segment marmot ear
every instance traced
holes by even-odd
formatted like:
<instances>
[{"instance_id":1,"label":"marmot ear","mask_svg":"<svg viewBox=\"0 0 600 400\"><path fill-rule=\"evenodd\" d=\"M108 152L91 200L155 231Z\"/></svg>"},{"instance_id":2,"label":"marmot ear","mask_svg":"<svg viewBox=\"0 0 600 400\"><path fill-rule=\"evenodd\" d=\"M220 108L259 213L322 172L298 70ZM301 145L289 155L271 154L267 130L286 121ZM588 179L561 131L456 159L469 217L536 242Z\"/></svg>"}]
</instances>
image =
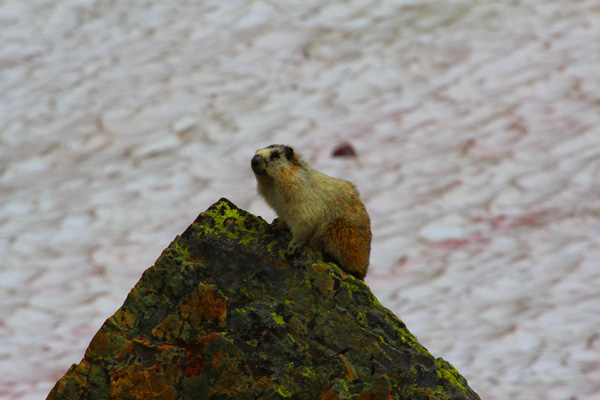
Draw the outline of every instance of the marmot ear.
<instances>
[{"instance_id":1,"label":"marmot ear","mask_svg":"<svg viewBox=\"0 0 600 400\"><path fill-rule=\"evenodd\" d=\"M294 154L294 151L292 147L286 146L284 150L285 150L286 159L291 160Z\"/></svg>"}]
</instances>

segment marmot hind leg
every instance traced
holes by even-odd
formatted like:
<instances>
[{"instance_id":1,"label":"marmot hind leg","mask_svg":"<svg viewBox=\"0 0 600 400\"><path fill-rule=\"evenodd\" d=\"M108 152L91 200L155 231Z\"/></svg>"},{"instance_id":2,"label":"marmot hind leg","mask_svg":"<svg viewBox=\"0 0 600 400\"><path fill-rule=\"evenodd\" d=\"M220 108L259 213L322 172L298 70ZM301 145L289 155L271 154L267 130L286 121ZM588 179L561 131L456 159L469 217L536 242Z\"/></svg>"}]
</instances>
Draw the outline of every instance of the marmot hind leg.
<instances>
[{"instance_id":1,"label":"marmot hind leg","mask_svg":"<svg viewBox=\"0 0 600 400\"><path fill-rule=\"evenodd\" d=\"M323 251L339 261L340 267L360 280L364 280L369 265L370 247L370 232L368 228L363 228L349 225L347 220L341 219L337 219L326 226L322 235L319 235L322 242Z\"/></svg>"}]
</instances>

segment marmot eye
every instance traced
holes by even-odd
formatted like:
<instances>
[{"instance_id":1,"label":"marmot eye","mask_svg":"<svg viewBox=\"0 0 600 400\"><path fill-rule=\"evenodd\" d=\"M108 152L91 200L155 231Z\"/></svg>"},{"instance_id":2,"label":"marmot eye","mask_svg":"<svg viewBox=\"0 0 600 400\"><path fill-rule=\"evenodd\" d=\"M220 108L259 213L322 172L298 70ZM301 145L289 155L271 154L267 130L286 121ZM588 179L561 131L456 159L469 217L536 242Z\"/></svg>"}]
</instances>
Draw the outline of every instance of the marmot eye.
<instances>
[{"instance_id":1,"label":"marmot eye","mask_svg":"<svg viewBox=\"0 0 600 400\"><path fill-rule=\"evenodd\" d=\"M273 152L270 157L270 160L275 160L279 158L279 153L277 152Z\"/></svg>"}]
</instances>

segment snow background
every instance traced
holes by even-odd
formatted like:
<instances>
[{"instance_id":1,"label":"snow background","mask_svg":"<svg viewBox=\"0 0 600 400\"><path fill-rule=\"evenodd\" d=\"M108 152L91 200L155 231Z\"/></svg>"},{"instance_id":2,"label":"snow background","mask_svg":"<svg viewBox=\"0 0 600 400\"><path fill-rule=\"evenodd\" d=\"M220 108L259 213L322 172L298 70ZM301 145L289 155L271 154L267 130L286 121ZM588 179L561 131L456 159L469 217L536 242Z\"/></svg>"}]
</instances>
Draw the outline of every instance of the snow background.
<instances>
[{"instance_id":1,"label":"snow background","mask_svg":"<svg viewBox=\"0 0 600 400\"><path fill-rule=\"evenodd\" d=\"M431 353L451 361L483 399L600 399L600 1L471 0L239 1L118 2L113 0L6 0L0 3L0 329L0 399L43 399L72 363L79 362L96 330L118 309L141 275L198 214L222 197L269 220L274 214L258 196L248 162L256 149L275 142L294 145L317 170L355 182L371 215L374 238L368 283L380 301L398 315ZM356 159L331 158L333 148L347 141L359 152Z\"/></svg>"}]
</instances>

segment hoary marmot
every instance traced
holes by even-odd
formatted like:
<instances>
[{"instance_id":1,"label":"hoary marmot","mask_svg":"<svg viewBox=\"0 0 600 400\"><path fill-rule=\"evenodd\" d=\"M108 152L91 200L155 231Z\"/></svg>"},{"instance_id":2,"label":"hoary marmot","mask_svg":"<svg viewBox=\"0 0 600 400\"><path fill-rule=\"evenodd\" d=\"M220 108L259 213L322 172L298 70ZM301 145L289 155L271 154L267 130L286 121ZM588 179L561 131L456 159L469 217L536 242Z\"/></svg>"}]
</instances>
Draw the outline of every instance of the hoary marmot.
<instances>
[{"instance_id":1,"label":"hoary marmot","mask_svg":"<svg viewBox=\"0 0 600 400\"><path fill-rule=\"evenodd\" d=\"M356 188L350 182L329 176L315 170L302 159L291 146L272 145L257 151L251 161L251 166L258 183L258 191L279 216L272 226L276 230L290 229L293 236L286 252L290 256L298 255L306 244L313 248L321 251L334 258L345 271L362 280L366 275L369 263L371 239L370 218Z\"/></svg>"}]
</instances>

